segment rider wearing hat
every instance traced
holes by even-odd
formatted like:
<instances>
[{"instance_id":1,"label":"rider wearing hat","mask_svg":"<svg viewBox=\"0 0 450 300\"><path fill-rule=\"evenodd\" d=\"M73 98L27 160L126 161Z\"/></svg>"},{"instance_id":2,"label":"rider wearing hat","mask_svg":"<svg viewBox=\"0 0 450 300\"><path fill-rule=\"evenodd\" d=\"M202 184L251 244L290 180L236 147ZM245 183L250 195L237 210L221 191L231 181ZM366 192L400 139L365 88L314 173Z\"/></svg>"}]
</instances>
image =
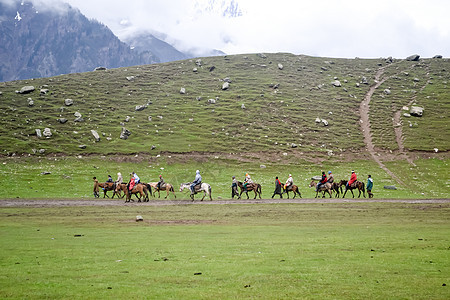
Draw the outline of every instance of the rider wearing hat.
<instances>
[{"instance_id":1,"label":"rider wearing hat","mask_svg":"<svg viewBox=\"0 0 450 300\"><path fill-rule=\"evenodd\" d=\"M357 176L354 170L352 170L352 173L350 179L347 184L346 187L346 188L350 187L353 183L357 181Z\"/></svg>"},{"instance_id":2,"label":"rider wearing hat","mask_svg":"<svg viewBox=\"0 0 450 300\"><path fill-rule=\"evenodd\" d=\"M253 182L249 174L247 172L246 174L243 187L244 187L245 192L247 192L247 186L248 184L252 184Z\"/></svg>"},{"instance_id":3,"label":"rider wearing hat","mask_svg":"<svg viewBox=\"0 0 450 300\"><path fill-rule=\"evenodd\" d=\"M324 171L322 171L322 176L320 181L317 185L316 188L316 192L319 191L320 187L326 183L327 181L327 176L326 176Z\"/></svg>"},{"instance_id":4,"label":"rider wearing hat","mask_svg":"<svg viewBox=\"0 0 450 300\"><path fill-rule=\"evenodd\" d=\"M289 176L285 184L284 189L286 190L290 190L291 186L292 188L293 183L293 179L291 174L289 174Z\"/></svg>"},{"instance_id":5,"label":"rider wearing hat","mask_svg":"<svg viewBox=\"0 0 450 300\"><path fill-rule=\"evenodd\" d=\"M190 187L192 195L193 193L194 195L194 192L195 186L202 183L202 178L200 174L200 171L198 170L196 170L196 174L195 178Z\"/></svg>"},{"instance_id":6,"label":"rider wearing hat","mask_svg":"<svg viewBox=\"0 0 450 300\"><path fill-rule=\"evenodd\" d=\"M334 181L334 177L331 171L328 171L328 176L327 183L328 181L331 185Z\"/></svg>"},{"instance_id":7,"label":"rider wearing hat","mask_svg":"<svg viewBox=\"0 0 450 300\"><path fill-rule=\"evenodd\" d=\"M157 189L160 190L161 190L161 188L165 183L163 178L162 175L159 175L159 182L157 184Z\"/></svg>"}]
</instances>

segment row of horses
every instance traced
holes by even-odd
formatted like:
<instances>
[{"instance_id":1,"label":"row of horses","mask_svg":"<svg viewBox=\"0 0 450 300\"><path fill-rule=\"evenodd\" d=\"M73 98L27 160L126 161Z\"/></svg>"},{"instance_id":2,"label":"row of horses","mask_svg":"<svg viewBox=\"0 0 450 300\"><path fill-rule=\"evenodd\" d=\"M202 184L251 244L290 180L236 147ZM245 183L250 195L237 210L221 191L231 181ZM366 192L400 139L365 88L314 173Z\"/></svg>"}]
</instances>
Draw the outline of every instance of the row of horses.
<instances>
[{"instance_id":1,"label":"row of horses","mask_svg":"<svg viewBox=\"0 0 450 300\"><path fill-rule=\"evenodd\" d=\"M170 182L158 187L158 182L140 183L134 186L132 190L129 190L127 183L117 184L113 182L106 182L97 184L104 191L104 198L110 196L106 195L108 191L113 191L112 199L116 196L121 198L126 197L126 202L135 201L131 198L134 194L138 201L149 202L149 195L156 197L156 193L158 193L158 199L161 191L166 191L165 199L172 193L175 198L176 198L174 187ZM343 199L349 189L354 199L355 196L352 190L357 189L359 190L358 198L360 197L362 192L365 198L365 186L364 182L357 181L351 185L347 185L347 180L340 180L342 181L330 183L328 182L320 186L320 187L316 192L315 198L317 198L320 192L324 198L327 193L331 199L333 192L338 199L342 193ZM249 200L248 192L254 192L254 200L258 197L262 200L262 188L260 184L256 183L248 184L245 188L243 183L238 180L238 186L240 189L240 193L238 190L232 189L232 200L236 195L239 200L244 192ZM212 200L211 187L208 183L202 183L196 186L194 192L190 194L191 200L194 201L194 195L203 192L202 202L207 195L211 201ZM293 192L293 199L296 195L302 198L301 193L297 185L292 185L287 189L283 189L282 194L287 194L287 198L289 199L289 192ZM191 183L181 183L179 191L181 192L186 189L190 189ZM309 185L309 187L316 187L318 183L313 179ZM345 190L343 193L343 186Z\"/></svg>"}]
</instances>

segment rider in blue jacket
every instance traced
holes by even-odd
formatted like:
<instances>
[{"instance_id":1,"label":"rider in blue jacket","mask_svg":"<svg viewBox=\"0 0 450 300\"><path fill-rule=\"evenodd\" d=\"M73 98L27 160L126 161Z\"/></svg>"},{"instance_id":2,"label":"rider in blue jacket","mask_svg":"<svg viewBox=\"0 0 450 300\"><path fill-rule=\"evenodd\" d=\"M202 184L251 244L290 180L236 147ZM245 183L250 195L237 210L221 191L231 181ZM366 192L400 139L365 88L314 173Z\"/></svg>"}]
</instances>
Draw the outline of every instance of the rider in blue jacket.
<instances>
[{"instance_id":1,"label":"rider in blue jacket","mask_svg":"<svg viewBox=\"0 0 450 300\"><path fill-rule=\"evenodd\" d=\"M194 193L194 189L196 185L201 184L202 180L202 178L200 174L200 171L198 170L197 169L195 178L190 187L192 193Z\"/></svg>"}]
</instances>

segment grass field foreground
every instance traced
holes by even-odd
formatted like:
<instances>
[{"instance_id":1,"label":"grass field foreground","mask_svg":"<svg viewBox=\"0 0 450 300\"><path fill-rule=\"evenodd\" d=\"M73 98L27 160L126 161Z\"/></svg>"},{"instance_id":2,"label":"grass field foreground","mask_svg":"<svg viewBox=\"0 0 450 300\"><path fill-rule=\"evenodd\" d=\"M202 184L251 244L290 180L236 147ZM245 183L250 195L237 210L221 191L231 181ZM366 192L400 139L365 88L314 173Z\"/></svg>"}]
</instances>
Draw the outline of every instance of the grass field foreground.
<instances>
[{"instance_id":1,"label":"grass field foreground","mask_svg":"<svg viewBox=\"0 0 450 300\"><path fill-rule=\"evenodd\" d=\"M2 208L0 212L0 263L2 270L0 277L0 298L57 298L66 299L85 298L219 299L242 298L275 299L448 299L450 293L448 289L450 269L450 233L448 204L347 204L185 205L157 207L124 207ZM136 215L143 215L144 222L135 222Z\"/></svg>"}]
</instances>

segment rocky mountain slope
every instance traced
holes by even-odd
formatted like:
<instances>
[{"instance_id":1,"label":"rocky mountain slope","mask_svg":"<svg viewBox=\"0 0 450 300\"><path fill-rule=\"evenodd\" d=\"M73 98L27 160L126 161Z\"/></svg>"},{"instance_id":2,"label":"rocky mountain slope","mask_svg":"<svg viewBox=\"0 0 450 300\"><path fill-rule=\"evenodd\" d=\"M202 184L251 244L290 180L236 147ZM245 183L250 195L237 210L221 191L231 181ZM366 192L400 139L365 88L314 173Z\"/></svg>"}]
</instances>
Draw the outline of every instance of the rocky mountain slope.
<instances>
[{"instance_id":1,"label":"rocky mountain slope","mask_svg":"<svg viewBox=\"0 0 450 300\"><path fill-rule=\"evenodd\" d=\"M202 58L166 63L96 71L23 81L0 83L0 149L2 155L53 153L68 154L153 153L189 153L207 152L275 155L296 154L285 158L308 156L312 152L314 157L353 157L354 153L364 154L368 150L362 125L364 116L370 121L372 150L387 156L398 154L447 152L450 147L448 122L450 107L448 84L450 63L449 59L421 59L417 61L382 59L333 59L279 53L281 54L252 54ZM413 113L412 106L423 107L422 118ZM33 86L34 90L21 89L26 86ZM364 101L370 95L370 102Z\"/></svg>"},{"instance_id":2,"label":"rocky mountain slope","mask_svg":"<svg viewBox=\"0 0 450 300\"><path fill-rule=\"evenodd\" d=\"M87 19L79 10L63 4L59 7L51 8L29 2L15 1L13 5L0 2L0 81L6 81L22 79L53 76L63 74L90 71L99 66L110 68L147 64L188 58L188 56L178 51L170 45L149 34L142 34L129 39L134 47L131 47L118 39L106 26L94 20Z\"/></svg>"}]
</instances>

